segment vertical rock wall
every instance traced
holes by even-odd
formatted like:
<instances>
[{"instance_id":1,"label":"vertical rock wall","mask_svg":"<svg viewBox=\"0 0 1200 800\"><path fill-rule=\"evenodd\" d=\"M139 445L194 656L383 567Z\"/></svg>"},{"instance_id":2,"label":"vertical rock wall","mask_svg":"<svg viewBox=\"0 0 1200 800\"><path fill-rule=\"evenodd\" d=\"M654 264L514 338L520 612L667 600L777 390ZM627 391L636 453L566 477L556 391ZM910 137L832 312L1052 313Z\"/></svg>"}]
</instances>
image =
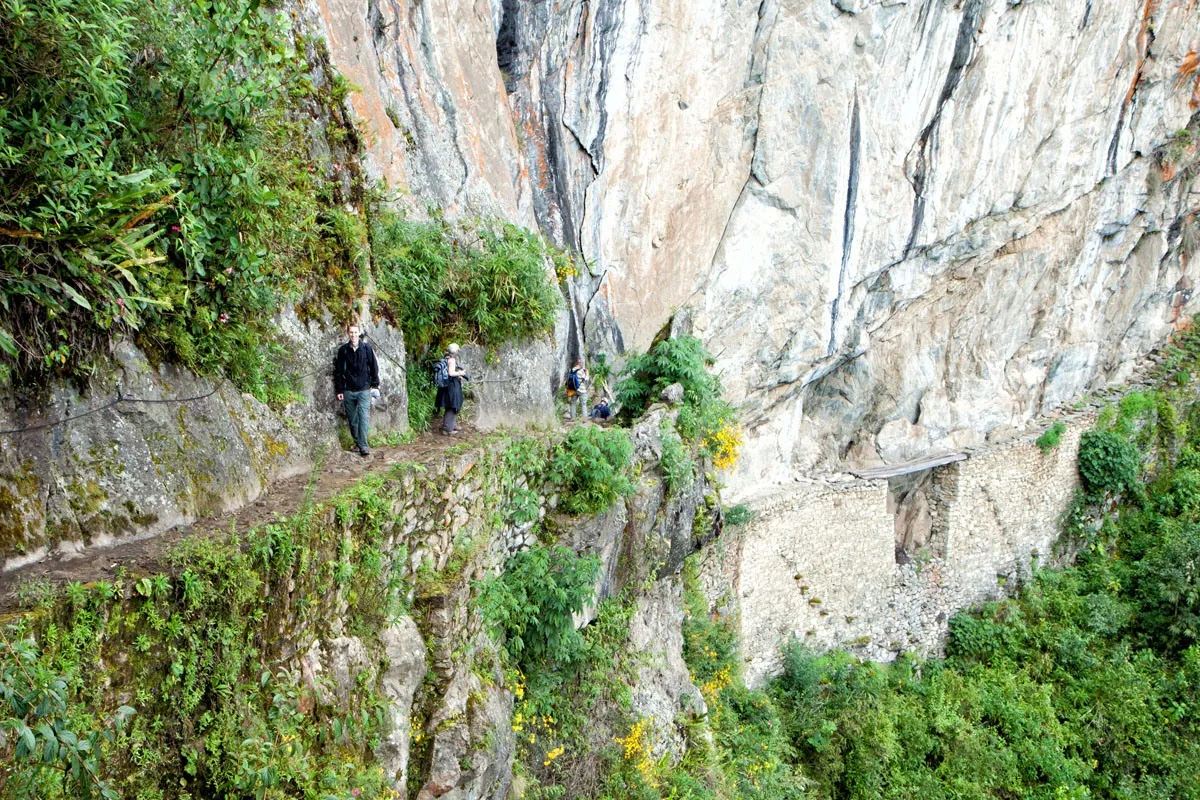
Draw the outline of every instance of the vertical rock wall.
<instances>
[{"instance_id":1,"label":"vertical rock wall","mask_svg":"<svg viewBox=\"0 0 1200 800\"><path fill-rule=\"evenodd\" d=\"M1191 171L1179 168L1196 150L1175 133L1191 125L1197 104L1186 58L1200 45L1195 7L1191 0L1094 0L1076 4L1001 0L842 0L832 3L791 0L613 0L546 2L463 0L407 6L387 0L312 0L306 12L327 31L333 61L362 89L350 99L367 129L374 167L417 206L432 202L456 214L499 214L542 229L583 256L587 266L573 282L571 325L559 333L561 347L613 353L646 346L675 308L689 308L692 328L708 343L749 427L747 456L731 483L734 492L850 458L893 460L873 437L886 423L900 420L925 425L925 451L976 442L999 427L1023 426L1052 407L1124 374L1184 314L1197 275L1182 249L1195 223Z\"/></svg>"}]
</instances>

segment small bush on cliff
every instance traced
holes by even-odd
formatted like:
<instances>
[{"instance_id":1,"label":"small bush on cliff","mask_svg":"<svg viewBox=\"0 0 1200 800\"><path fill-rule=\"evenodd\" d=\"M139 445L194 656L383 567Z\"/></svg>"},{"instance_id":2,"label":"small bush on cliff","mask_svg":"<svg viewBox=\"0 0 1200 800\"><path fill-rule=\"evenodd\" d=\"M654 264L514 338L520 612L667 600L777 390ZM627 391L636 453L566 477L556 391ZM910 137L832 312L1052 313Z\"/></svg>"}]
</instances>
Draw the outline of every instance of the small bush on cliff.
<instances>
[{"instance_id":1,"label":"small bush on cliff","mask_svg":"<svg viewBox=\"0 0 1200 800\"><path fill-rule=\"evenodd\" d=\"M552 329L562 301L547 265L554 252L537 235L509 224L498 224L469 233L457 230L440 218L422 223L383 211L375 219L372 236L379 292L378 308L397 323L405 335L406 348L421 356L440 343L456 340L474 342L484 346L497 346L506 342L546 335Z\"/></svg>"},{"instance_id":2,"label":"small bush on cliff","mask_svg":"<svg viewBox=\"0 0 1200 800\"><path fill-rule=\"evenodd\" d=\"M679 383L683 386L685 403L700 407L719 399L721 392L720 381L707 370L714 362L699 339L693 336L681 336L660 341L644 354L635 354L630 357L615 390L617 401L621 407L621 418L632 419L642 415L668 385Z\"/></svg>"},{"instance_id":3,"label":"small bush on cliff","mask_svg":"<svg viewBox=\"0 0 1200 800\"><path fill-rule=\"evenodd\" d=\"M591 424L572 429L568 435L554 450L548 468L548 475L561 491L560 507L569 514L594 514L608 509L619 497L632 494L634 489L630 476L630 466L633 449L627 433L619 429L604 429Z\"/></svg>"},{"instance_id":4,"label":"small bush on cliff","mask_svg":"<svg viewBox=\"0 0 1200 800\"><path fill-rule=\"evenodd\" d=\"M1047 453L1057 447L1060 443L1062 434L1066 432L1066 425L1060 420L1055 422L1035 440L1035 444L1043 453Z\"/></svg>"},{"instance_id":5,"label":"small bush on cliff","mask_svg":"<svg viewBox=\"0 0 1200 800\"><path fill-rule=\"evenodd\" d=\"M583 641L573 622L573 615L581 612L585 604L591 601L599 568L599 560L595 555L580 556L568 547L538 545L508 558L502 574L480 583L478 604L484 620L503 645L513 662L527 672L538 662L571 663L579 654Z\"/></svg>"},{"instance_id":6,"label":"small bush on cliff","mask_svg":"<svg viewBox=\"0 0 1200 800\"><path fill-rule=\"evenodd\" d=\"M1124 438L1113 432L1094 429L1084 433L1081 439L1078 457L1079 472L1088 490L1095 492L1118 492L1134 487L1139 467L1139 458L1136 449Z\"/></svg>"},{"instance_id":7,"label":"small bush on cliff","mask_svg":"<svg viewBox=\"0 0 1200 800\"><path fill-rule=\"evenodd\" d=\"M709 371L714 361L698 338L688 335L659 341L648 353L630 356L615 391L621 419L629 421L643 414L667 386L678 383L684 388L684 400L679 416L679 431L685 441L697 444L719 469L729 469L735 462L742 443L742 437L735 409L722 398L723 389L718 378Z\"/></svg>"},{"instance_id":8,"label":"small bush on cliff","mask_svg":"<svg viewBox=\"0 0 1200 800\"><path fill-rule=\"evenodd\" d=\"M755 512L750 508L743 504L738 504L728 509L725 513L724 520L727 525L739 526L749 524L756 516Z\"/></svg>"},{"instance_id":9,"label":"small bush on cliff","mask_svg":"<svg viewBox=\"0 0 1200 800\"><path fill-rule=\"evenodd\" d=\"M679 436L666 419L660 429L660 435L662 447L662 454L659 466L662 472L664 482L669 493L675 494L690 485L695 475L695 463L688 455Z\"/></svg>"}]
</instances>

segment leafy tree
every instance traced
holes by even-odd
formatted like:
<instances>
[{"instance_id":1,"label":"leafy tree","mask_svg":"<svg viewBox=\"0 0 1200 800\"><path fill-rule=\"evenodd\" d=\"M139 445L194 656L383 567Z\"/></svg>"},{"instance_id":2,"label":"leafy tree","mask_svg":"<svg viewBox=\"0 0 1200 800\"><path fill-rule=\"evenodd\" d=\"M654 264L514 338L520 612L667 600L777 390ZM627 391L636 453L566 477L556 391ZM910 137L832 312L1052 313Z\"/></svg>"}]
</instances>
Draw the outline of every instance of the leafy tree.
<instances>
[{"instance_id":1,"label":"leafy tree","mask_svg":"<svg viewBox=\"0 0 1200 800\"><path fill-rule=\"evenodd\" d=\"M0 747L7 766L0 770L0 796L19 798L47 797L51 786L72 797L116 799L118 793L101 777L99 760L102 742L112 742L123 730L125 723L135 712L131 707L121 705L105 728L82 731L72 721L67 679L55 672L41 660L36 644L32 639L21 636L16 628L10 627L8 632L19 635L13 642L6 633L0 632L0 729L4 734Z\"/></svg>"}]
</instances>

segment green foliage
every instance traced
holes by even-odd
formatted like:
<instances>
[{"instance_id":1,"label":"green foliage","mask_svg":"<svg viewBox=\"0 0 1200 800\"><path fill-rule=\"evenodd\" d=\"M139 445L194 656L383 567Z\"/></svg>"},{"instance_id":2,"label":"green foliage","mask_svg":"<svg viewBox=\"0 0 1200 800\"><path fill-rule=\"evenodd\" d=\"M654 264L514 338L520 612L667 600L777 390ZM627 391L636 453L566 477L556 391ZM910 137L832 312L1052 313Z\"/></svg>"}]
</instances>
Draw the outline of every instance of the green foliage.
<instances>
[{"instance_id":1,"label":"green foliage","mask_svg":"<svg viewBox=\"0 0 1200 800\"><path fill-rule=\"evenodd\" d=\"M598 353L593 356L590 365L589 372L595 396L607 396L609 392L609 383L611 379L612 365L606 353Z\"/></svg>"},{"instance_id":2,"label":"green foliage","mask_svg":"<svg viewBox=\"0 0 1200 800\"><path fill-rule=\"evenodd\" d=\"M5 0L0 5L0 85L0 172L4 189L0 209L0 279L6 284L0 305L0 365L28 385L51 376L87 376L114 336L132 332L154 353L207 373L226 372L244 389L277 400L281 390L269 381L277 362L261 350L271 317L284 299L312 280L323 236L316 220L320 201L336 207L345 199L321 187L322 165L312 162L290 106L311 91L306 65L293 46L285 14L260 8L260 0L210 0L177 6L121 0L53 0L39 4ZM332 284L324 273L314 285Z\"/></svg>"},{"instance_id":3,"label":"green foliage","mask_svg":"<svg viewBox=\"0 0 1200 800\"><path fill-rule=\"evenodd\" d=\"M1164 407L1162 393L1152 392L1121 405L1108 430L1086 433L1079 465L1093 492L1119 491L1130 500L1115 505L1104 496L1079 497L1067 523L1087 544L1073 568L1038 572L1017 596L953 618L944 661L903 658L891 666L863 663L840 651L817 656L793 642L786 650L784 675L770 686L797 760L816 796L854 798L960 797L1097 798L1170 798L1194 796L1200 775L1200 697L1195 690L1200 664L1200 589L1193 566L1200 561L1200 475L1192 446L1175 447L1196 405L1185 395L1170 396L1171 409ZM1147 448L1149 476L1141 475L1143 460L1118 432L1123 417L1126 431ZM1144 478L1153 477L1148 503L1140 494ZM1182 415L1174 412L1179 401L1191 404Z\"/></svg>"},{"instance_id":4,"label":"green foliage","mask_svg":"<svg viewBox=\"0 0 1200 800\"><path fill-rule=\"evenodd\" d=\"M1094 429L1085 432L1081 438L1078 458L1079 470L1087 489L1093 492L1118 492L1134 487L1139 467L1138 451L1125 439L1112 431Z\"/></svg>"},{"instance_id":5,"label":"green foliage","mask_svg":"<svg viewBox=\"0 0 1200 800\"><path fill-rule=\"evenodd\" d=\"M548 547L539 545L510 557L501 574L479 585L479 607L484 620L502 643L514 663L526 667L540 661L569 663L579 656L584 641L573 625L573 615L581 612L585 604L591 601L600 561L594 556L579 556L572 549L559 545Z\"/></svg>"},{"instance_id":6,"label":"green foliage","mask_svg":"<svg viewBox=\"0 0 1200 800\"><path fill-rule=\"evenodd\" d=\"M747 524L754 519L756 515L754 511L744 504L738 504L725 511L724 518L724 522L728 525L738 526Z\"/></svg>"},{"instance_id":7,"label":"green foliage","mask_svg":"<svg viewBox=\"0 0 1200 800\"><path fill-rule=\"evenodd\" d=\"M684 403L694 408L701 408L718 399L722 391L719 380L708 372L708 367L714 362L698 338L689 335L659 341L649 352L630 356L615 389L616 399L621 408L620 415L626 420L640 416L668 385L680 383L684 390Z\"/></svg>"},{"instance_id":8,"label":"green foliage","mask_svg":"<svg viewBox=\"0 0 1200 800\"><path fill-rule=\"evenodd\" d=\"M388 561L408 562L403 548L385 555L383 538L391 501L384 496L382 479L371 476L322 507L224 540L186 539L170 557L170 573L118 579L114 584L72 585L25 622L42 647L36 664L21 655L42 694L36 712L50 727L32 726L36 736L55 730L59 762L19 768L10 780L36 780L35 797L53 800L89 796L81 783L95 784L102 775L117 797L241 797L252 798L306 797L348 800L355 789L367 797L385 796L386 779L371 757L386 723L384 702L370 682L361 682L348 697L336 700L327 685L313 685L280 664L289 632L317 631L335 612L345 620L345 630L379 652L378 634L404 607L405 587ZM77 754L92 766L67 764L72 741L91 743ZM138 715L112 701L122 695Z\"/></svg>"},{"instance_id":9,"label":"green foliage","mask_svg":"<svg viewBox=\"0 0 1200 800\"><path fill-rule=\"evenodd\" d=\"M525 663L524 671L515 673L513 686L518 698L512 722L518 738L518 770L525 772L531 784L529 798L630 798L617 787L625 785L631 771L615 745L615 737L626 732L632 723L630 688L635 680L639 656L629 651L629 627L636 608L628 590L619 597L603 600L596 610L595 619L580 632L581 645L568 663L549 659Z\"/></svg>"},{"instance_id":10,"label":"green foliage","mask_svg":"<svg viewBox=\"0 0 1200 800\"><path fill-rule=\"evenodd\" d=\"M695 477L695 463L685 450L682 440L668 421L664 420L660 428L660 435L662 446L662 453L659 466L663 474L663 479L669 493L675 494L691 485Z\"/></svg>"},{"instance_id":11,"label":"green foliage","mask_svg":"<svg viewBox=\"0 0 1200 800\"><path fill-rule=\"evenodd\" d=\"M584 425L572 429L566 438L554 449L548 468L548 475L561 491L560 507L569 514L592 514L607 510L619 497L632 494L634 489L630 476L630 468L633 449L626 430L606 429L592 425Z\"/></svg>"},{"instance_id":12,"label":"green foliage","mask_svg":"<svg viewBox=\"0 0 1200 800\"><path fill-rule=\"evenodd\" d=\"M778 800L803 797L804 782L796 766L776 704L767 693L746 689L741 678L737 628L733 619L718 613L710 613L705 599L699 590L696 561L691 557L684 566L685 607L683 655L694 682L700 690L708 710L705 721L712 740L711 750L700 736L690 743L696 751L690 763L684 764L709 791L692 797L751 797Z\"/></svg>"},{"instance_id":13,"label":"green foliage","mask_svg":"<svg viewBox=\"0 0 1200 800\"><path fill-rule=\"evenodd\" d=\"M1062 434L1066 431L1066 425L1060 420L1054 422L1048 429L1035 440L1035 444L1043 453L1047 453L1057 447L1060 442Z\"/></svg>"},{"instance_id":14,"label":"green foliage","mask_svg":"<svg viewBox=\"0 0 1200 800\"><path fill-rule=\"evenodd\" d=\"M722 387L718 378L708 370L714 362L698 338L689 335L660 341L647 353L630 357L615 390L617 402L620 406L619 417L626 421L639 417L668 385L678 383L684 388L684 397L678 420L678 430L684 441L697 444L719 469L727 469L735 463L742 439L737 424L737 412L722 397Z\"/></svg>"},{"instance_id":15,"label":"green foliage","mask_svg":"<svg viewBox=\"0 0 1200 800\"><path fill-rule=\"evenodd\" d=\"M493 347L509 341L544 335L551 330L562 301L547 266L551 250L537 235L508 224L498 224L495 231L484 228L473 235L473 242L439 218L425 224L384 212L375 219L372 238L376 262L380 309L403 330L407 349L420 360L439 344L459 339Z\"/></svg>"},{"instance_id":16,"label":"green foliage","mask_svg":"<svg viewBox=\"0 0 1200 800\"><path fill-rule=\"evenodd\" d=\"M410 429L417 432L423 432L429 430L433 424L437 391L433 378L432 365L421 362L414 357L410 357L405 372L408 406L407 412Z\"/></svg>"},{"instance_id":17,"label":"green foliage","mask_svg":"<svg viewBox=\"0 0 1200 800\"><path fill-rule=\"evenodd\" d=\"M0 729L4 734L0 747L6 766L0 773L0 796L19 798L45 797L53 793L78 798L102 797L111 800L118 796L109 783L101 778L99 760L102 743L111 743L124 732L125 723L136 713L128 706L119 707L105 726L82 733L70 715L68 680L41 659L35 640L24 637L20 627L10 625L6 631L0 631ZM10 641L9 634L16 635L16 641Z\"/></svg>"},{"instance_id":18,"label":"green foliage","mask_svg":"<svg viewBox=\"0 0 1200 800\"><path fill-rule=\"evenodd\" d=\"M1194 520L1200 510L1200 470L1190 467L1180 467L1173 471L1166 489L1155 496L1156 503L1161 512L1169 516L1188 518Z\"/></svg>"}]
</instances>

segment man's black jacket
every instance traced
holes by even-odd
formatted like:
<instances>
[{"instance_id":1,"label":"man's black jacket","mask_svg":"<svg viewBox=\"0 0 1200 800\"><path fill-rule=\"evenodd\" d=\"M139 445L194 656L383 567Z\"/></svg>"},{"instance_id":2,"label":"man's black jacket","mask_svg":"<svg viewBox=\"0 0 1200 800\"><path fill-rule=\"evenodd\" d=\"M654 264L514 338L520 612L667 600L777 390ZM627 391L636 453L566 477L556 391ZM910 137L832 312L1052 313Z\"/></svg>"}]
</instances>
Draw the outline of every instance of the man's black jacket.
<instances>
[{"instance_id":1,"label":"man's black jacket","mask_svg":"<svg viewBox=\"0 0 1200 800\"><path fill-rule=\"evenodd\" d=\"M334 381L336 393L340 394L349 391L361 391L371 388L379 388L379 382L377 362L374 353L367 343L361 341L356 349L351 347L348 341L339 347L334 360Z\"/></svg>"}]
</instances>

